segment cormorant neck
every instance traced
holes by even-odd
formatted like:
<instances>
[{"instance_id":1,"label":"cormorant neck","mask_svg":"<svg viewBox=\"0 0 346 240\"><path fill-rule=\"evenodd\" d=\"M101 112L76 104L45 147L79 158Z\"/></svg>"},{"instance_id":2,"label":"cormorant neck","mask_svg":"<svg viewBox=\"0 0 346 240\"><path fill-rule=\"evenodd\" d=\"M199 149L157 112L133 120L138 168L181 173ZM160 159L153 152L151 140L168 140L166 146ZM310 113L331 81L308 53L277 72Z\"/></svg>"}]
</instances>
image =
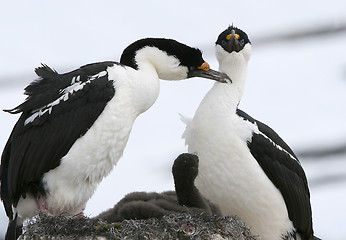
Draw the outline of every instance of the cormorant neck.
<instances>
[{"instance_id":1,"label":"cormorant neck","mask_svg":"<svg viewBox=\"0 0 346 240\"><path fill-rule=\"evenodd\" d=\"M238 104L243 94L247 76L247 70L248 62L250 58L251 54L251 45L247 44L240 52L235 52L229 53L224 50L220 45L216 45L216 56L218 60L219 64L219 71L225 73L232 79L232 83L229 85L234 89L231 94L235 94L238 99Z\"/></svg>"}]
</instances>

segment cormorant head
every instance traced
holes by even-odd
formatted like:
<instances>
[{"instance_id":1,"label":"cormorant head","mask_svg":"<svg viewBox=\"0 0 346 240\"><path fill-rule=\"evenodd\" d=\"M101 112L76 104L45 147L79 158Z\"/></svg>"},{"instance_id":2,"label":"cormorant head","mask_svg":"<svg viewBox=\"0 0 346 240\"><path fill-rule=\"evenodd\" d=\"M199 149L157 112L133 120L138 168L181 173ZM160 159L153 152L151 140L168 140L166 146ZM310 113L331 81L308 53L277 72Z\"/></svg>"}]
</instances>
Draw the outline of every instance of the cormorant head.
<instances>
[{"instance_id":1,"label":"cormorant head","mask_svg":"<svg viewBox=\"0 0 346 240\"><path fill-rule=\"evenodd\" d=\"M199 77L206 78L221 82L229 81L229 77L225 74L212 70L207 62L202 58L202 53L199 49L188 46L172 39L154 38L145 38L137 41L128 46L124 51L121 57L120 63L138 70L144 70L148 63L154 66L159 78L166 80L179 80L194 77Z\"/></svg>"},{"instance_id":2,"label":"cormorant head","mask_svg":"<svg viewBox=\"0 0 346 240\"><path fill-rule=\"evenodd\" d=\"M215 51L216 56L219 63L219 71L227 74L232 80L232 89L238 89L240 95L236 96L240 101L243 92L245 81L246 83L247 68L251 55L251 43L246 33L240 29L233 26L230 26L219 35L216 42Z\"/></svg>"},{"instance_id":3,"label":"cormorant head","mask_svg":"<svg viewBox=\"0 0 346 240\"><path fill-rule=\"evenodd\" d=\"M233 26L230 26L219 35L217 40L215 44L216 44L216 56L219 62L220 68L218 69L222 72L225 72L225 69L221 69L222 64L227 66L243 64L247 65L251 55L251 43L246 33L240 29ZM228 76L233 77L228 72Z\"/></svg>"},{"instance_id":4,"label":"cormorant head","mask_svg":"<svg viewBox=\"0 0 346 240\"><path fill-rule=\"evenodd\" d=\"M233 25L231 26L230 26L219 35L217 41L216 40L216 45L220 45L224 50L230 53L235 52L239 52L244 49L244 48L247 44L251 45L251 43L246 33L240 29L233 26Z\"/></svg>"}]
</instances>

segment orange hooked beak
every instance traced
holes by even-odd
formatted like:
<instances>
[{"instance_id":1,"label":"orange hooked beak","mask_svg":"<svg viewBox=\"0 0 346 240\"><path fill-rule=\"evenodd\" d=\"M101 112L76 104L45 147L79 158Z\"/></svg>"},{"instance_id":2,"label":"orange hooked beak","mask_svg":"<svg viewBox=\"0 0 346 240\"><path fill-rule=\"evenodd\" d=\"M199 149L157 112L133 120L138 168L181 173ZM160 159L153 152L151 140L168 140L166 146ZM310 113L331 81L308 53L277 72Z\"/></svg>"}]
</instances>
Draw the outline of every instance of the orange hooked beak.
<instances>
[{"instance_id":1,"label":"orange hooked beak","mask_svg":"<svg viewBox=\"0 0 346 240\"><path fill-rule=\"evenodd\" d=\"M198 69L201 69L205 71L209 71L210 69L210 68L209 64L205 61L204 61L201 66L198 67Z\"/></svg>"}]
</instances>

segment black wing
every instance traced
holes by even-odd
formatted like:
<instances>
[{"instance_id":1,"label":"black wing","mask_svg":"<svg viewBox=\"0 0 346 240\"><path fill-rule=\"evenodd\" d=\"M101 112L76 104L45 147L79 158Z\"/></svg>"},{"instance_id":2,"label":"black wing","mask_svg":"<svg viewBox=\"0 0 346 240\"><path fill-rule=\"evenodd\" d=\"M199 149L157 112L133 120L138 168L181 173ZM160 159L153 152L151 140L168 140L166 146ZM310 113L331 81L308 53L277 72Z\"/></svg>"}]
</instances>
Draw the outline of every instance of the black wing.
<instances>
[{"instance_id":1,"label":"black wing","mask_svg":"<svg viewBox=\"0 0 346 240\"><path fill-rule=\"evenodd\" d=\"M288 152L294 157L298 160L298 159L295 154L292 150L282 139L275 131L265 124L253 118L249 115L243 111L239 109L237 109L237 115L248 121L253 122L251 123L256 123L260 131L270 138L271 139L278 145L284 149Z\"/></svg>"},{"instance_id":2,"label":"black wing","mask_svg":"<svg viewBox=\"0 0 346 240\"><path fill-rule=\"evenodd\" d=\"M278 135L275 131L263 123L251 117L239 109L236 114L251 122L256 123L259 129L266 137L261 134L254 134L251 141L248 145L252 155L256 159L263 170L276 187L279 189L285 201L288 211L289 217L297 231L303 238L301 239L308 239L313 235L312 224L312 216L310 200L310 195L306 175L296 156L288 146ZM280 150L273 142L281 147L284 151Z\"/></svg>"},{"instance_id":3,"label":"black wing","mask_svg":"<svg viewBox=\"0 0 346 240\"><path fill-rule=\"evenodd\" d=\"M116 93L112 82L108 78L107 68L118 63L112 62L103 62L86 65L70 73L59 74L45 65L35 70L40 78L25 88L28 97L25 102L13 109L5 111L12 113L22 113L14 127L3 152L1 160L1 196L8 216L12 219L12 205L16 206L20 197L25 195L27 191L40 191L40 180L43 174L58 166L62 157L67 153L76 140L87 132L103 110L107 103Z\"/></svg>"}]
</instances>

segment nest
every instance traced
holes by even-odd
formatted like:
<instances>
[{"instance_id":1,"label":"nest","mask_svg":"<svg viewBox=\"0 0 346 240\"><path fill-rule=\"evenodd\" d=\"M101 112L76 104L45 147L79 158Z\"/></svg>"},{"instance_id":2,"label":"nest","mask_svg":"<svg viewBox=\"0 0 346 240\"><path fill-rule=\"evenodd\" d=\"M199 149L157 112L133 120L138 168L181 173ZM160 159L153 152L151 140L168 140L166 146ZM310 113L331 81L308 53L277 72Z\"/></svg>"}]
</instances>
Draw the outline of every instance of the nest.
<instances>
[{"instance_id":1,"label":"nest","mask_svg":"<svg viewBox=\"0 0 346 240\"><path fill-rule=\"evenodd\" d=\"M160 219L154 218L143 220L125 220L121 222L109 223L103 221L99 219L58 216L52 217L53 216L40 215L32 218L24 228L24 232L20 239L52 239L56 240L61 239L129 239L133 240L146 239L155 239L159 240L168 239L177 239L181 240L190 239L215 239L253 240L258 238L252 235L248 227L238 217L232 216L221 217L204 213L180 213L176 214L167 215Z\"/></svg>"}]
</instances>

